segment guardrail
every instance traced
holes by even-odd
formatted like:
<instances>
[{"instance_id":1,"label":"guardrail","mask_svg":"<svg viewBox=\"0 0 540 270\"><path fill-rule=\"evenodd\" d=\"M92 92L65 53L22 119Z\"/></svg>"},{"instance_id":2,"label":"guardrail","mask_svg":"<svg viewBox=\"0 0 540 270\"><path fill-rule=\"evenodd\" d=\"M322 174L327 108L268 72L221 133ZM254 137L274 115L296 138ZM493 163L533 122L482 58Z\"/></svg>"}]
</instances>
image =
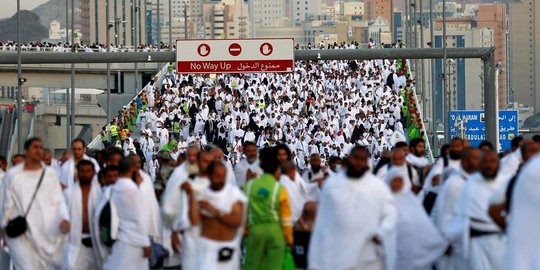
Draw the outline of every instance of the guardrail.
<instances>
[{"instance_id":1,"label":"guardrail","mask_svg":"<svg viewBox=\"0 0 540 270\"><path fill-rule=\"evenodd\" d=\"M15 124L13 125L11 125L10 131L9 133L14 135L10 136L8 146L9 144L9 148L7 153L6 158L9 164L12 165L11 162L12 157L15 150L15 142L19 141L17 140L15 140L17 136L18 135L13 132L16 130L17 130L19 122L18 119L15 119ZM12 114L14 119L16 114Z\"/></svg>"},{"instance_id":2,"label":"guardrail","mask_svg":"<svg viewBox=\"0 0 540 270\"><path fill-rule=\"evenodd\" d=\"M413 92L416 107L420 115L420 117L422 121L422 125L423 139L424 139L427 153L430 162L434 162L433 150L431 146L430 141L427 134L428 134L424 122L424 115L422 109L422 108L419 103L419 101L416 90L416 84L410 88L414 91ZM407 67L408 67L407 71L411 78L415 79L411 71L411 64L409 59L407 59L406 62Z\"/></svg>"},{"instance_id":3,"label":"guardrail","mask_svg":"<svg viewBox=\"0 0 540 270\"><path fill-rule=\"evenodd\" d=\"M21 52L40 52L63 53L72 53L72 48L56 47L58 48L52 47L31 47L29 48L21 48ZM125 52L150 52L167 51L171 51L168 47L160 50L157 48L140 48L134 49L136 48L130 46L128 47L118 48L114 47L110 49L110 52L120 53ZM107 52L107 48L82 48L80 47L75 50L75 52L80 53ZM12 48L8 47L4 48L0 47L0 52L17 52L17 47ZM172 50L175 51L175 49Z\"/></svg>"},{"instance_id":4,"label":"guardrail","mask_svg":"<svg viewBox=\"0 0 540 270\"><path fill-rule=\"evenodd\" d=\"M34 137L35 135L35 122L36 114L34 113L32 113L32 118L30 124L29 131L28 133L27 140Z\"/></svg>"}]
</instances>

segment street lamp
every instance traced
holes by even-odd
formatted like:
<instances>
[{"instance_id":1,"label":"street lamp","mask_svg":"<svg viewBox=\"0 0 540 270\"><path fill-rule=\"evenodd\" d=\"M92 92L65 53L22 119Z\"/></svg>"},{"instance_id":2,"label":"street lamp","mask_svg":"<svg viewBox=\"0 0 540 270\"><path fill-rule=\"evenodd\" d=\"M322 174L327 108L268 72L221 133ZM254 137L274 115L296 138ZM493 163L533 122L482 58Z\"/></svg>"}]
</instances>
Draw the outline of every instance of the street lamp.
<instances>
[{"instance_id":1,"label":"street lamp","mask_svg":"<svg viewBox=\"0 0 540 270\"><path fill-rule=\"evenodd\" d=\"M70 136L70 141L72 141L75 137L75 105L74 107L75 101L75 67L73 62L71 65L71 104L70 110L71 108L71 118L70 125L71 129ZM74 16L75 12L74 5L74 0L71 0L71 40L72 52L75 52L76 47L75 46L74 37L75 39ZM68 145L66 145L67 149Z\"/></svg>"},{"instance_id":2,"label":"street lamp","mask_svg":"<svg viewBox=\"0 0 540 270\"><path fill-rule=\"evenodd\" d=\"M134 45L134 49L136 53L138 50L138 46L137 27L137 15L140 10L140 8L139 6L135 6L134 9L134 19L135 21L132 26L132 29L134 29L134 40L132 40ZM138 63L134 63L134 85L137 92L138 92Z\"/></svg>"},{"instance_id":3,"label":"street lamp","mask_svg":"<svg viewBox=\"0 0 540 270\"><path fill-rule=\"evenodd\" d=\"M109 16L109 0L106 0L106 50L108 54L110 51L110 30L113 26L109 21L110 17ZM107 107L106 111L107 115L107 121L109 122L111 121L110 100L110 63L107 63L107 88L106 99Z\"/></svg>"},{"instance_id":4,"label":"street lamp","mask_svg":"<svg viewBox=\"0 0 540 270\"><path fill-rule=\"evenodd\" d=\"M168 31L169 39L169 50L173 51L172 50L172 0L168 0L168 5L169 13L168 11L169 27Z\"/></svg>"},{"instance_id":5,"label":"street lamp","mask_svg":"<svg viewBox=\"0 0 540 270\"><path fill-rule=\"evenodd\" d=\"M20 28L20 0L17 0L17 60L18 64L17 65L18 74L17 83L18 87L17 94L17 114L18 124L17 128L18 146L18 153L22 153L23 148L22 135L22 127L21 123L22 115L22 97L21 93L23 80L22 79L22 70L21 51Z\"/></svg>"}]
</instances>

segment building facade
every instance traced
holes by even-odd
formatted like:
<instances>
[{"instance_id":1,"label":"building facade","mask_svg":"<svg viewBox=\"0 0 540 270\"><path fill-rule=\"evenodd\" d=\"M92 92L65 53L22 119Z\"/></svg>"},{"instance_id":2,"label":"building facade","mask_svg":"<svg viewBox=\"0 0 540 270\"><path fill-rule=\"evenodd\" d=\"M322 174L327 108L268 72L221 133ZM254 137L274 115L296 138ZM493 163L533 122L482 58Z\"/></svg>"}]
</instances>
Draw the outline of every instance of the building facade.
<instances>
[{"instance_id":1,"label":"building facade","mask_svg":"<svg viewBox=\"0 0 540 270\"><path fill-rule=\"evenodd\" d=\"M134 46L136 38L138 44L142 44L146 43L147 37L147 19L146 12L152 8L143 0L82 0L82 41L87 43L106 44L107 26L110 25L109 33L110 43L115 45ZM106 11L108 7L109 13L109 18L107 23Z\"/></svg>"},{"instance_id":2,"label":"building facade","mask_svg":"<svg viewBox=\"0 0 540 270\"><path fill-rule=\"evenodd\" d=\"M540 71L537 64L540 60L540 53L536 52L537 47L540 43L540 35L536 35L536 31L540 29L540 19L535 17L540 15L540 4L533 0L525 0L511 4L510 45L510 61L511 65L510 70L511 78L509 95L511 100L527 106L534 107L537 113L540 103L540 94L538 88L540 85Z\"/></svg>"},{"instance_id":3,"label":"building facade","mask_svg":"<svg viewBox=\"0 0 540 270\"><path fill-rule=\"evenodd\" d=\"M498 75L498 98L499 108L506 108L509 103L507 91L507 67L508 69L507 58L508 26L507 11L506 4L484 4L478 6L476 21L478 28L488 28L493 30L493 44L495 47L495 61L497 65L499 74Z\"/></svg>"},{"instance_id":4,"label":"building facade","mask_svg":"<svg viewBox=\"0 0 540 270\"><path fill-rule=\"evenodd\" d=\"M276 26L280 24L285 16L284 0L251 0L253 7L253 22L258 25L262 27L267 27ZM300 0L290 0L293 1L300 1ZM301 0L302 2L306 0ZM309 0L307 1L313 1Z\"/></svg>"}]
</instances>

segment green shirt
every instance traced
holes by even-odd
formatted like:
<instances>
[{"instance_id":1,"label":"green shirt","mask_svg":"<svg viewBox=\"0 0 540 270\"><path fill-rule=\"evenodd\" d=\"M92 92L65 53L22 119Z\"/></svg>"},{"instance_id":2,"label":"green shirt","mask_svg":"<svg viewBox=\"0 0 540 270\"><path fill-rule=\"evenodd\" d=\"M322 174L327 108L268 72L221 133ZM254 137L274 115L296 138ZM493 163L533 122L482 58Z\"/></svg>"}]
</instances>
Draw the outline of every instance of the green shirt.
<instances>
[{"instance_id":1,"label":"green shirt","mask_svg":"<svg viewBox=\"0 0 540 270\"><path fill-rule=\"evenodd\" d=\"M264 173L260 178L249 181L244 187L244 191L248 198L248 202L249 212L248 210L249 225L275 223L279 223L279 215L280 211L279 204L280 200L279 195L284 189L284 187L276 181L272 175Z\"/></svg>"}]
</instances>

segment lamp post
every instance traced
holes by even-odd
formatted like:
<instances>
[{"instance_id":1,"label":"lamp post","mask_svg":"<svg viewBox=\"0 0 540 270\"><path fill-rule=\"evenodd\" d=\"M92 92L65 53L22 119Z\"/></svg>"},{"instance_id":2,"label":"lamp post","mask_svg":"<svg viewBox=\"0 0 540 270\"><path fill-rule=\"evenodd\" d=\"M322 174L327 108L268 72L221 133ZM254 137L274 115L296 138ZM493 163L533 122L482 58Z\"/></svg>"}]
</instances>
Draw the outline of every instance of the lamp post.
<instances>
[{"instance_id":1,"label":"lamp post","mask_svg":"<svg viewBox=\"0 0 540 270\"><path fill-rule=\"evenodd\" d=\"M447 43L446 20L446 0L442 0L443 6L443 26L442 24L443 32L443 40L442 44L443 48L443 70L441 78L442 78L443 86L442 96L443 96L445 101L443 108L443 113L445 110L450 111L448 90L446 85L447 77L446 79L447 67L446 65L447 61ZM444 130L445 140L447 143L450 139L449 137L450 135L450 131L447 116L443 115Z\"/></svg>"},{"instance_id":2,"label":"lamp post","mask_svg":"<svg viewBox=\"0 0 540 270\"><path fill-rule=\"evenodd\" d=\"M431 59L431 99L432 121L432 136L433 134L432 141L432 152L438 151L438 138L437 129L436 110L437 106L436 101L436 91L435 82L436 78L435 69L435 59ZM430 18L430 42L431 46L430 47L434 48L435 46L434 34L433 19L433 1L435 0L430 0L429 6L430 6L429 16Z\"/></svg>"},{"instance_id":3,"label":"lamp post","mask_svg":"<svg viewBox=\"0 0 540 270\"><path fill-rule=\"evenodd\" d=\"M184 39L187 40L188 38L188 23L187 6L187 1L184 1L184 11L183 9L184 17Z\"/></svg>"},{"instance_id":4,"label":"lamp post","mask_svg":"<svg viewBox=\"0 0 540 270\"><path fill-rule=\"evenodd\" d=\"M138 46L137 27L137 22L136 24L137 19L137 15L140 10L140 8L141 7L137 6L134 8L135 14L135 23L133 24L134 32L135 33L133 42L135 51L137 52L138 50ZM138 92L138 63L134 63L134 85L137 92Z\"/></svg>"},{"instance_id":5,"label":"lamp post","mask_svg":"<svg viewBox=\"0 0 540 270\"><path fill-rule=\"evenodd\" d=\"M168 0L168 5L169 13L168 11L169 27L168 31L169 39L169 50L172 51L172 0Z\"/></svg>"},{"instance_id":6,"label":"lamp post","mask_svg":"<svg viewBox=\"0 0 540 270\"><path fill-rule=\"evenodd\" d=\"M156 42L158 46L158 51L161 51L160 43L161 39L160 22L160 0L157 0L157 15L156 32L157 38Z\"/></svg>"},{"instance_id":7,"label":"lamp post","mask_svg":"<svg viewBox=\"0 0 540 270\"><path fill-rule=\"evenodd\" d=\"M107 115L107 122L111 122L110 100L110 93L111 89L110 84L110 63L107 63L107 86L106 99L107 107L106 111ZM106 49L108 54L110 51L110 29L112 28L112 24L110 24L109 19L110 21L109 8L110 8L109 4L109 0L106 0Z\"/></svg>"},{"instance_id":8,"label":"lamp post","mask_svg":"<svg viewBox=\"0 0 540 270\"><path fill-rule=\"evenodd\" d=\"M75 137L75 105L74 107L75 101L75 67L73 62L71 65L71 107L70 105L71 113L71 118L70 125L71 129L70 136L70 141L72 141ZM74 0L71 0L71 40L72 52L75 52L76 47L75 46L74 40L75 34L74 29L75 31L74 24Z\"/></svg>"},{"instance_id":9,"label":"lamp post","mask_svg":"<svg viewBox=\"0 0 540 270\"><path fill-rule=\"evenodd\" d=\"M22 95L21 95L23 79L22 76L21 46L20 33L20 0L17 0L17 63L18 61L17 68L18 72L17 79L17 84L18 88L17 93L17 114L18 124L17 128L18 146L18 153L22 153L23 148L22 135L22 127L21 123L22 115Z\"/></svg>"}]
</instances>

